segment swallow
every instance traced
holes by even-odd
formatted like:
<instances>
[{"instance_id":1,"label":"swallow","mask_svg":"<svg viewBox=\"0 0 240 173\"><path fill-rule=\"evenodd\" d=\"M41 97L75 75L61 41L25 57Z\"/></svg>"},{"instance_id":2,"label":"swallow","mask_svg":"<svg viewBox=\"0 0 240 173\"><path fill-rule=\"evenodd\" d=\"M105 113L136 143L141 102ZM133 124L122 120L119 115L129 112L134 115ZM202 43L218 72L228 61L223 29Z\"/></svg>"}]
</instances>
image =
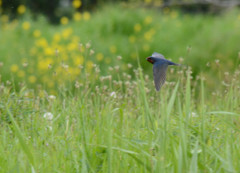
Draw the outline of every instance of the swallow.
<instances>
[{"instance_id":1,"label":"swallow","mask_svg":"<svg viewBox=\"0 0 240 173\"><path fill-rule=\"evenodd\" d=\"M177 64L166 59L165 58L162 54L155 52L150 57L146 58L147 61L153 64L153 72L155 87L158 92L162 86L165 82L166 78L166 72L169 65L181 66L180 65L182 64Z\"/></svg>"}]
</instances>

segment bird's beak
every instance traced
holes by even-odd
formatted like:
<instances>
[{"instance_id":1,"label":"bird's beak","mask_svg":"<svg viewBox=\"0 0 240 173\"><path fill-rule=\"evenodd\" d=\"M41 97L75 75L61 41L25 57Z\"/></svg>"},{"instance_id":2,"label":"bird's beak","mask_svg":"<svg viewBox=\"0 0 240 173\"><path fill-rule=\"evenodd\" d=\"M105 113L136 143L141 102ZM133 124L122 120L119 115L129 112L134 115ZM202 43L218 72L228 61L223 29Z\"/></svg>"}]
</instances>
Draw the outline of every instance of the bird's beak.
<instances>
[{"instance_id":1,"label":"bird's beak","mask_svg":"<svg viewBox=\"0 0 240 173\"><path fill-rule=\"evenodd\" d=\"M149 57L145 59L147 60L147 61L153 64L153 59L152 61L151 57Z\"/></svg>"}]
</instances>

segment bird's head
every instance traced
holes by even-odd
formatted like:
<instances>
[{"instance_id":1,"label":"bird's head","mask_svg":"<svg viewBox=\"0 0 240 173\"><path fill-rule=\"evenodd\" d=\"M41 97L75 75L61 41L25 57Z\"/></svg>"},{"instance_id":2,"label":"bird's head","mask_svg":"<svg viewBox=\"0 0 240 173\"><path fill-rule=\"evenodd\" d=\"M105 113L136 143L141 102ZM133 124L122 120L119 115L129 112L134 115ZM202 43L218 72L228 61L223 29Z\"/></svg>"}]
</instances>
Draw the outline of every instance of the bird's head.
<instances>
[{"instance_id":1,"label":"bird's head","mask_svg":"<svg viewBox=\"0 0 240 173\"><path fill-rule=\"evenodd\" d=\"M147 57L146 60L151 63L154 64L155 61L156 63L156 59L154 57L150 56L151 57Z\"/></svg>"}]
</instances>

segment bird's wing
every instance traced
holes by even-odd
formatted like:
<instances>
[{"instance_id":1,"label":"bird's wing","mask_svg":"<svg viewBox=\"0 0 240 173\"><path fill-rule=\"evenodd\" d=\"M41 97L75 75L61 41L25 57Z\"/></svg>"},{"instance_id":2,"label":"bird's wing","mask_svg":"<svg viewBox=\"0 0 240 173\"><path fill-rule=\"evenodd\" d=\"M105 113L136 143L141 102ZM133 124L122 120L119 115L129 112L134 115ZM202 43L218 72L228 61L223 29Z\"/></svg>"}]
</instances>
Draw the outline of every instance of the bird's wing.
<instances>
[{"instance_id":1,"label":"bird's wing","mask_svg":"<svg viewBox=\"0 0 240 173\"><path fill-rule=\"evenodd\" d=\"M153 72L155 87L158 92L164 83L166 79L166 73L168 65L166 64L154 64L153 67Z\"/></svg>"},{"instance_id":2,"label":"bird's wing","mask_svg":"<svg viewBox=\"0 0 240 173\"><path fill-rule=\"evenodd\" d=\"M162 54L155 52L151 55L154 57L161 58L161 59L165 59L165 58Z\"/></svg>"}]
</instances>

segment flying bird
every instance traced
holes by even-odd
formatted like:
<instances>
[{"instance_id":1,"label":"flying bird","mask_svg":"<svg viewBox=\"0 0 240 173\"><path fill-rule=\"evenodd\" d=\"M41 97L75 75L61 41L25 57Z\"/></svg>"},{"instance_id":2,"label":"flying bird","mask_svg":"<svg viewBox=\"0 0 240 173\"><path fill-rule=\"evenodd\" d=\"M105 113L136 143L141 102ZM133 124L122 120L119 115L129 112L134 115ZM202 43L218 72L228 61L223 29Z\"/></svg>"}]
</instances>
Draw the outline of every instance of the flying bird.
<instances>
[{"instance_id":1,"label":"flying bird","mask_svg":"<svg viewBox=\"0 0 240 173\"><path fill-rule=\"evenodd\" d=\"M166 72L169 65L173 65L180 66L180 64L177 64L166 59L164 57L162 54L155 52L151 56L146 59L147 61L153 64L153 72L155 87L158 92L162 86L165 82L166 78Z\"/></svg>"}]
</instances>

